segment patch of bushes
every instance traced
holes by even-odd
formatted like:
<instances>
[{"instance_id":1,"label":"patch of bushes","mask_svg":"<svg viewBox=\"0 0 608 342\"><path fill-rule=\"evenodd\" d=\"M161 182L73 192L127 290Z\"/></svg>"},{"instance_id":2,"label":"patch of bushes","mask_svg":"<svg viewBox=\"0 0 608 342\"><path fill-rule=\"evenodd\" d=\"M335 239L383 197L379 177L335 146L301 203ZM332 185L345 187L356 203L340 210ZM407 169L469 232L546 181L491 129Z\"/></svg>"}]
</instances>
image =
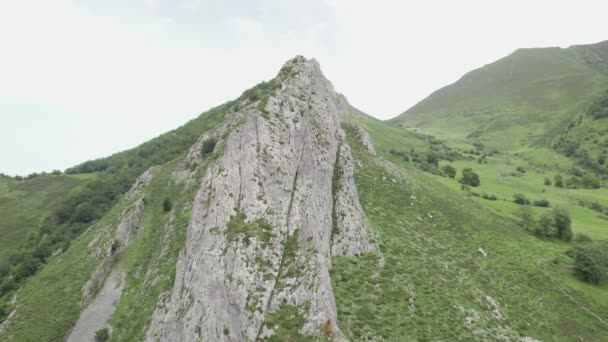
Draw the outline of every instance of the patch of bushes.
<instances>
[{"instance_id":1,"label":"patch of bushes","mask_svg":"<svg viewBox=\"0 0 608 342\"><path fill-rule=\"evenodd\" d=\"M520 220L520 225L538 237L545 238L556 238L568 242L572 240L573 234L571 227L572 222L569 213L565 210L561 208L555 208L549 212L546 213L537 219L535 219L532 209L529 207L524 207L516 214Z\"/></svg>"},{"instance_id":2,"label":"patch of bushes","mask_svg":"<svg viewBox=\"0 0 608 342\"><path fill-rule=\"evenodd\" d=\"M608 118L608 94L598 99L590 105L586 111L586 114L596 120Z\"/></svg>"},{"instance_id":3,"label":"patch of bushes","mask_svg":"<svg viewBox=\"0 0 608 342\"><path fill-rule=\"evenodd\" d=\"M480 179L477 173L476 173L470 168L466 168L462 170L462 175L459 181L463 184L471 186L476 187L480 185Z\"/></svg>"},{"instance_id":4,"label":"patch of bushes","mask_svg":"<svg viewBox=\"0 0 608 342\"><path fill-rule=\"evenodd\" d=\"M575 236L574 241L577 243L584 243L591 242L592 240L592 239L589 235L582 233L577 233Z\"/></svg>"},{"instance_id":5,"label":"patch of bushes","mask_svg":"<svg viewBox=\"0 0 608 342\"><path fill-rule=\"evenodd\" d=\"M498 199L497 198L494 194L490 194L490 195L484 193L482 196L483 199L494 201Z\"/></svg>"},{"instance_id":6,"label":"patch of bushes","mask_svg":"<svg viewBox=\"0 0 608 342\"><path fill-rule=\"evenodd\" d=\"M533 201L533 205L539 207L548 207L550 206L550 202L548 200L542 199L541 200L537 200Z\"/></svg>"},{"instance_id":7,"label":"patch of bushes","mask_svg":"<svg viewBox=\"0 0 608 342\"><path fill-rule=\"evenodd\" d=\"M236 241L240 239L248 246L252 237L258 237L264 246L268 245L271 239L274 235L272 225L260 218L252 222L246 222L247 217L246 214L238 212L234 217L233 215L228 223L225 233L227 241L230 242Z\"/></svg>"},{"instance_id":8,"label":"patch of bushes","mask_svg":"<svg viewBox=\"0 0 608 342\"><path fill-rule=\"evenodd\" d=\"M608 206L603 205L598 202L594 201L594 202L583 201L579 201L579 205L588 208L601 214L608 215Z\"/></svg>"},{"instance_id":9,"label":"patch of bushes","mask_svg":"<svg viewBox=\"0 0 608 342\"><path fill-rule=\"evenodd\" d=\"M555 175L554 178L554 186L559 188L563 188L564 187L564 183L563 178L561 175Z\"/></svg>"},{"instance_id":10,"label":"patch of bushes","mask_svg":"<svg viewBox=\"0 0 608 342\"><path fill-rule=\"evenodd\" d=\"M608 243L604 242L589 242L587 243L579 244L568 250L567 255L571 257L574 261L574 269L576 274L585 281L595 284L597 284L603 280L608 278Z\"/></svg>"},{"instance_id":11,"label":"patch of bushes","mask_svg":"<svg viewBox=\"0 0 608 342\"><path fill-rule=\"evenodd\" d=\"M525 197L527 196L517 193L519 194L514 194L513 197L514 198L513 202L520 205L528 205L530 204L530 200Z\"/></svg>"},{"instance_id":12,"label":"patch of bushes","mask_svg":"<svg viewBox=\"0 0 608 342\"><path fill-rule=\"evenodd\" d=\"M217 138L213 137L212 137L205 139L202 143L201 150L201 154L204 156L209 154L213 152L217 143Z\"/></svg>"},{"instance_id":13,"label":"patch of bushes","mask_svg":"<svg viewBox=\"0 0 608 342\"><path fill-rule=\"evenodd\" d=\"M450 178L454 179L456 175L457 171L453 166L449 165L444 165L441 169L444 175Z\"/></svg>"}]
</instances>

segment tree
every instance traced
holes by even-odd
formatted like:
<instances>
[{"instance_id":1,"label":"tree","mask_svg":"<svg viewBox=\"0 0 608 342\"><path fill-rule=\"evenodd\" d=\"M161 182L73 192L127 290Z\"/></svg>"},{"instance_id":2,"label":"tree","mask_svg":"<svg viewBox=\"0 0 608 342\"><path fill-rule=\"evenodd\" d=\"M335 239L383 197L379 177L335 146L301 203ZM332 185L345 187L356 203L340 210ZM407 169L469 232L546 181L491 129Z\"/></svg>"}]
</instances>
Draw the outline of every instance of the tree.
<instances>
[{"instance_id":1,"label":"tree","mask_svg":"<svg viewBox=\"0 0 608 342\"><path fill-rule=\"evenodd\" d=\"M469 185L475 187L479 186L480 184L480 179L478 175L470 168L466 168L462 170L462 176L459 181L463 184Z\"/></svg>"},{"instance_id":2,"label":"tree","mask_svg":"<svg viewBox=\"0 0 608 342\"><path fill-rule=\"evenodd\" d=\"M564 187L564 183L563 178L561 175L555 175L554 178L554 183L555 187L563 188Z\"/></svg>"},{"instance_id":3,"label":"tree","mask_svg":"<svg viewBox=\"0 0 608 342\"><path fill-rule=\"evenodd\" d=\"M452 179L455 178L457 171L453 166L445 164L442 168L443 174Z\"/></svg>"},{"instance_id":4,"label":"tree","mask_svg":"<svg viewBox=\"0 0 608 342\"><path fill-rule=\"evenodd\" d=\"M75 222L87 223L93 221L96 217L95 209L89 202L85 202L80 204L76 207L76 208L73 215L73 218Z\"/></svg>"},{"instance_id":5,"label":"tree","mask_svg":"<svg viewBox=\"0 0 608 342\"><path fill-rule=\"evenodd\" d=\"M534 234L539 237L549 237L556 236L557 232L555 225L555 221L553 216L550 212L546 214L541 216L536 223L534 227Z\"/></svg>"},{"instance_id":6,"label":"tree","mask_svg":"<svg viewBox=\"0 0 608 342\"><path fill-rule=\"evenodd\" d=\"M596 284L605 279L608 279L608 243L604 242L592 242L591 243L579 244L567 251L567 255L574 259L574 268L577 275L586 281Z\"/></svg>"},{"instance_id":7,"label":"tree","mask_svg":"<svg viewBox=\"0 0 608 342\"><path fill-rule=\"evenodd\" d=\"M549 186L553 185L552 184L551 179L549 177L545 177L544 180L544 185Z\"/></svg>"},{"instance_id":8,"label":"tree","mask_svg":"<svg viewBox=\"0 0 608 342\"><path fill-rule=\"evenodd\" d=\"M170 211L172 208L172 201L167 197L166 197L163 202L163 210L166 212Z\"/></svg>"},{"instance_id":9,"label":"tree","mask_svg":"<svg viewBox=\"0 0 608 342\"><path fill-rule=\"evenodd\" d=\"M571 219L569 213L565 209L561 208L554 208L552 213L557 231L557 237L564 241L571 241L573 234L571 228Z\"/></svg>"},{"instance_id":10,"label":"tree","mask_svg":"<svg viewBox=\"0 0 608 342\"><path fill-rule=\"evenodd\" d=\"M514 202L521 205L529 205L530 203L530 202L525 196L525 195L517 193L519 194L513 194L514 200Z\"/></svg>"},{"instance_id":11,"label":"tree","mask_svg":"<svg viewBox=\"0 0 608 342\"><path fill-rule=\"evenodd\" d=\"M535 226L536 222L535 222L533 210L528 206L523 206L525 207L521 207L516 213L516 215L520 220L520 225L526 229L528 231Z\"/></svg>"}]
</instances>

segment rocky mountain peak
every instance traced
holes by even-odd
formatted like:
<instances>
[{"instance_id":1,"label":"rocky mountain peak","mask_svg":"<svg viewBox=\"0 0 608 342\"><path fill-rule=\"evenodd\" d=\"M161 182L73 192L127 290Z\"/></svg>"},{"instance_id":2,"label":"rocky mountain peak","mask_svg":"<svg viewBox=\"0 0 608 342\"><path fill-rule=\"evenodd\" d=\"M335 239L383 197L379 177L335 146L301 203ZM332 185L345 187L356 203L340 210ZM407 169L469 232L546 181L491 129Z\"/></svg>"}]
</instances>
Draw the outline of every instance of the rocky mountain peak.
<instances>
[{"instance_id":1,"label":"rocky mountain peak","mask_svg":"<svg viewBox=\"0 0 608 342\"><path fill-rule=\"evenodd\" d=\"M342 338L336 323L336 310L329 274L332 255L355 255L368 252L378 253L368 228L353 179L353 162L349 146L345 143L341 122L348 112L345 101L336 94L330 82L323 75L317 61L298 56L284 64L276 79L253 89L230 118L214 135L221 137L217 148L223 148L223 154L200 181L198 192L193 202L185 249L180 255L174 287L155 312L147 336L148 340L257 340L272 336L280 327L273 325L271 317L289 312L298 315L304 323L299 332L305 335ZM192 147L189 162L194 162L201 143Z\"/></svg>"}]
</instances>

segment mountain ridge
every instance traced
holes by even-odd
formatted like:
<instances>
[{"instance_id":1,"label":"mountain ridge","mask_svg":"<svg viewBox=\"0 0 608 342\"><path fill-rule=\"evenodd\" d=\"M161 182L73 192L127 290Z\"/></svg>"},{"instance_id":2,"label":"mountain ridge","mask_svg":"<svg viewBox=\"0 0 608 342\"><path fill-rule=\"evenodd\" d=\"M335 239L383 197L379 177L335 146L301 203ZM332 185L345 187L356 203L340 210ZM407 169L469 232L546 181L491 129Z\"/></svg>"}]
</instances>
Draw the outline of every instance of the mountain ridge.
<instances>
[{"instance_id":1,"label":"mountain ridge","mask_svg":"<svg viewBox=\"0 0 608 342\"><path fill-rule=\"evenodd\" d=\"M298 56L285 64L274 79L248 90L240 97L178 132L189 132L182 137L166 138L145 143L144 147L76 167L72 172L95 171L99 176L126 173L119 181L130 186L99 219L93 220L65 249L57 250L39 270L11 295L9 316L0 325L0 339L11 341L68 340L92 340L94 332L105 331L112 341L213 341L430 340L511 340L515 341L605 339L608 302L600 300L603 289L576 283L569 269L564 243L535 238L518 222L484 205L470 193L454 189L455 180L420 171L414 163L437 164L437 159L419 159L419 153L448 154L456 151L437 138L384 123L357 110L324 78L318 62ZM405 160L406 151L416 157L416 161ZM101 306L93 320L88 313Z\"/></svg>"}]
</instances>

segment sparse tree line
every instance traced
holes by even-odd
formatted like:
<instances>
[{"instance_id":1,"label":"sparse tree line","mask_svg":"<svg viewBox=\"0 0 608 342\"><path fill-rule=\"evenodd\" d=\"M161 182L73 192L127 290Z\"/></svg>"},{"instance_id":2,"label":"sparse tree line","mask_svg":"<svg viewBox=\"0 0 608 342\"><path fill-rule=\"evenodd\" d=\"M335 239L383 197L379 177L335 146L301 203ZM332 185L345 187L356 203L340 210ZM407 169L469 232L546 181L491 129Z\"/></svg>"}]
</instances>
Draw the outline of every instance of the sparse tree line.
<instances>
[{"instance_id":1,"label":"sparse tree line","mask_svg":"<svg viewBox=\"0 0 608 342\"><path fill-rule=\"evenodd\" d=\"M32 173L26 176L17 175L13 176L8 175L3 173L0 173L0 178L9 179L13 179L19 181L28 180L36 178L40 176L53 175L55 175L54 176L63 174L63 172L59 170L53 170L52 172L48 172Z\"/></svg>"},{"instance_id":2,"label":"sparse tree line","mask_svg":"<svg viewBox=\"0 0 608 342\"><path fill-rule=\"evenodd\" d=\"M591 237L585 234L578 234L574 235L571 228L572 221L567 211L562 208L555 208L539 217L535 217L531 207L522 207L517 214L521 226L529 232L540 238L553 239L558 239L565 242L573 242L576 244L566 252L566 255L572 258L575 273L582 279L588 282L596 284L605 279L608 279L608 241L592 241Z\"/></svg>"},{"instance_id":3,"label":"sparse tree line","mask_svg":"<svg viewBox=\"0 0 608 342\"><path fill-rule=\"evenodd\" d=\"M573 168L571 172L571 177L565 178L561 175L555 175L553 179L553 184L555 187L562 188L576 189L577 188L587 188L596 189L601 187L601 180L597 177L591 173L582 171L580 168ZM551 186L551 180L547 176L544 181L544 185Z\"/></svg>"},{"instance_id":4,"label":"sparse tree line","mask_svg":"<svg viewBox=\"0 0 608 342\"><path fill-rule=\"evenodd\" d=\"M576 160L577 164L593 173L597 176L604 178L608 177L608 148L608 130L604 129L596 130L593 124L587 130L586 135L584 140L571 134L572 130L589 120L604 120L608 119L608 92L601 97L592 102L583 113L579 115L577 119L569 124L553 145L553 148L559 151L565 155ZM587 149L591 147L595 153L595 157L591 155ZM586 147L582 144L586 141L592 144ZM599 149L602 147L605 147L600 153Z\"/></svg>"}]
</instances>

